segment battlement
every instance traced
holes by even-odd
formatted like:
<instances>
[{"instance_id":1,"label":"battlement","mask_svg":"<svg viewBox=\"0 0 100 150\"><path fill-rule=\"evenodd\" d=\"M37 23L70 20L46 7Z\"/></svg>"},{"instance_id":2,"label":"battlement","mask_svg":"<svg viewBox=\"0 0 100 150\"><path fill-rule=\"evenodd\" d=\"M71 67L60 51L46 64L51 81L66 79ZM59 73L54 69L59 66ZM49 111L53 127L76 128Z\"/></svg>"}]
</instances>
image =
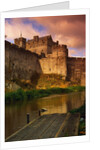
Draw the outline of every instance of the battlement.
<instances>
[{"instance_id":1,"label":"battlement","mask_svg":"<svg viewBox=\"0 0 100 150\"><path fill-rule=\"evenodd\" d=\"M67 45L61 45L60 46L59 41L54 42L52 39L51 35L43 37L35 36L34 35L33 39L26 41L26 39L21 36L20 38L17 38L13 41L15 41L15 44L13 44L7 41L5 41L5 55L6 59L5 65L6 75L6 79L9 80L20 79L29 80L33 79L35 73L42 74L55 74L60 75L65 79L77 84L85 85L85 58L81 57L68 57L68 50Z\"/></svg>"},{"instance_id":2,"label":"battlement","mask_svg":"<svg viewBox=\"0 0 100 150\"><path fill-rule=\"evenodd\" d=\"M21 37L19 38L14 39L14 43L18 46L24 48L26 48L26 38Z\"/></svg>"},{"instance_id":3,"label":"battlement","mask_svg":"<svg viewBox=\"0 0 100 150\"><path fill-rule=\"evenodd\" d=\"M37 42L39 41L39 36L34 36L33 39L36 43Z\"/></svg>"},{"instance_id":4,"label":"battlement","mask_svg":"<svg viewBox=\"0 0 100 150\"><path fill-rule=\"evenodd\" d=\"M39 58L39 55L30 51L25 49L22 47L20 47L15 44L13 44L7 41L5 41L5 45L6 51L11 50L15 52L19 52L18 51L23 54L27 54L37 56L35 57Z\"/></svg>"},{"instance_id":5,"label":"battlement","mask_svg":"<svg viewBox=\"0 0 100 150\"><path fill-rule=\"evenodd\" d=\"M5 47L16 48L20 48L15 44L11 43L5 40ZM22 49L23 49L23 48L22 47Z\"/></svg>"},{"instance_id":6,"label":"battlement","mask_svg":"<svg viewBox=\"0 0 100 150\"><path fill-rule=\"evenodd\" d=\"M66 45L53 45L52 48L52 56L55 57L68 57L68 50Z\"/></svg>"},{"instance_id":7,"label":"battlement","mask_svg":"<svg viewBox=\"0 0 100 150\"><path fill-rule=\"evenodd\" d=\"M14 43L18 46L29 50L39 55L43 54L43 52L46 57L49 53L50 54L54 55L55 52L60 54L61 52L61 55L67 55L68 53L67 45L61 45L60 46L59 41L54 42L52 39L51 35L43 36L45 37L40 37L37 35L32 37L34 38L27 41L26 40L26 39L21 36L22 37L14 39Z\"/></svg>"},{"instance_id":8,"label":"battlement","mask_svg":"<svg viewBox=\"0 0 100 150\"><path fill-rule=\"evenodd\" d=\"M67 49L67 45L58 45L58 42L51 47L55 49L58 48L61 49L59 48L63 49L61 48Z\"/></svg>"},{"instance_id":9,"label":"battlement","mask_svg":"<svg viewBox=\"0 0 100 150\"><path fill-rule=\"evenodd\" d=\"M69 63L76 62L78 63L85 62L85 59L87 58L81 57L68 57L68 61Z\"/></svg>"},{"instance_id":10,"label":"battlement","mask_svg":"<svg viewBox=\"0 0 100 150\"><path fill-rule=\"evenodd\" d=\"M34 48L34 46L38 46L33 44L36 44L41 45L42 44L46 44L50 41L52 41L52 39L51 35L46 36L42 37L40 37L36 35L37 36L33 36L33 39L27 41L27 45L32 43Z\"/></svg>"}]
</instances>

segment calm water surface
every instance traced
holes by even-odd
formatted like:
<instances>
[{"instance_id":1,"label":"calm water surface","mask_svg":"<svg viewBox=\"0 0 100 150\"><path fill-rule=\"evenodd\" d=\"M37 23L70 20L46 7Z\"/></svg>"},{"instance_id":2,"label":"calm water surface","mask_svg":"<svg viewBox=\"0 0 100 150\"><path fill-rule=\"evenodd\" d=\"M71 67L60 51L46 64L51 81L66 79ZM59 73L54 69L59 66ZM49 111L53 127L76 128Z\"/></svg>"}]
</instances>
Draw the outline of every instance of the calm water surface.
<instances>
[{"instance_id":1,"label":"calm water surface","mask_svg":"<svg viewBox=\"0 0 100 150\"><path fill-rule=\"evenodd\" d=\"M14 104L8 105L6 105L5 114L5 136L6 138L15 132L19 129L26 125L26 114L29 113L30 113L30 121L37 117L38 117L38 113L39 109L43 108L47 108L45 109L49 110L41 114L43 115L45 114L62 113L66 113L71 110L75 108L77 108L84 104L85 97L85 93L84 91L82 92L75 92L67 94L59 95L54 95L47 97L37 99L29 101L19 102Z\"/></svg>"}]
</instances>

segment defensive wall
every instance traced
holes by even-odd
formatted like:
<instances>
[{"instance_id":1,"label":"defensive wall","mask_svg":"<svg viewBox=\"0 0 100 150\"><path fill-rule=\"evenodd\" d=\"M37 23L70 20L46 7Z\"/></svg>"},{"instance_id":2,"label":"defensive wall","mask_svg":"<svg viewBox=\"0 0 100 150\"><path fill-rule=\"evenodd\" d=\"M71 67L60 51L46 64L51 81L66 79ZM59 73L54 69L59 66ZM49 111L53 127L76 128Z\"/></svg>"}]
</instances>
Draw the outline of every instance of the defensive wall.
<instances>
[{"instance_id":1,"label":"defensive wall","mask_svg":"<svg viewBox=\"0 0 100 150\"><path fill-rule=\"evenodd\" d=\"M57 74L62 76L64 80L65 78L66 80L67 74L67 57L68 59L67 47L62 45L54 45L56 46L52 46L52 54L48 54L47 57L45 57L39 60L41 65L41 67L43 71L44 74Z\"/></svg>"},{"instance_id":2,"label":"defensive wall","mask_svg":"<svg viewBox=\"0 0 100 150\"><path fill-rule=\"evenodd\" d=\"M75 57L77 58L73 57L68 57L67 61L68 59L67 64L67 79L73 82L80 83L78 84L85 85L86 73L86 59L85 58L81 58Z\"/></svg>"},{"instance_id":3,"label":"defensive wall","mask_svg":"<svg viewBox=\"0 0 100 150\"><path fill-rule=\"evenodd\" d=\"M86 73L85 66L85 58L82 58L68 57L68 50L66 45L59 45L59 41L55 42L53 41L51 36L42 37L34 36L35 37L31 40L26 41L26 39L22 37L15 39L15 44L11 44L10 42L6 41L5 42L5 62L6 80L10 80L19 79L29 80L33 79L34 74L57 74L62 76L62 78L77 84L85 85L85 71Z\"/></svg>"},{"instance_id":4,"label":"defensive wall","mask_svg":"<svg viewBox=\"0 0 100 150\"><path fill-rule=\"evenodd\" d=\"M19 80L23 79L27 80L31 80L32 76L36 73L41 74L42 72L42 71L39 61L38 55L22 48L20 48L14 44L12 44L7 41L5 41L5 76L6 80L12 80L19 79Z\"/></svg>"}]
</instances>

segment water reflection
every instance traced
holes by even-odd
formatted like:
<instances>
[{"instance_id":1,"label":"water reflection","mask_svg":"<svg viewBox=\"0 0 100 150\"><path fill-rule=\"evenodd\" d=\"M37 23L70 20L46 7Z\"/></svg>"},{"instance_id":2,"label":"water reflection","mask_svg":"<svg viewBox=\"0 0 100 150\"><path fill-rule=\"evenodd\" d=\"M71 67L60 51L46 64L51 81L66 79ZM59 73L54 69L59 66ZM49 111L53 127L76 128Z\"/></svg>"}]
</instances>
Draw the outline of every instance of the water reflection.
<instances>
[{"instance_id":1,"label":"water reflection","mask_svg":"<svg viewBox=\"0 0 100 150\"><path fill-rule=\"evenodd\" d=\"M30 113L30 120L32 120L38 116L38 113L39 109L43 108L47 108L45 109L49 110L41 114L43 115L44 114L61 113L66 113L72 109L80 107L82 105L83 105L85 98L85 92L72 92L74 93L59 95L53 95L48 97L32 100L27 102L27 101L22 102L24 103L19 103L19 102L13 105L6 106L5 113L5 137L7 137L9 136L16 131L21 128L26 124L26 114L29 113Z\"/></svg>"}]
</instances>

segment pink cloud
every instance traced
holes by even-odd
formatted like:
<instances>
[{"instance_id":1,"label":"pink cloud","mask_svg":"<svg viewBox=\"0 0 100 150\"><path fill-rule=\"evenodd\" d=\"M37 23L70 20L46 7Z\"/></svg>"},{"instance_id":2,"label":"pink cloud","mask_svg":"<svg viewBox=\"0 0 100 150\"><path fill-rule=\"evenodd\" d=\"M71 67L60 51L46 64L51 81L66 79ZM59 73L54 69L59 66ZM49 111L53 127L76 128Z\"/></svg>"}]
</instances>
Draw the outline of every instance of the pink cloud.
<instances>
[{"instance_id":1,"label":"pink cloud","mask_svg":"<svg viewBox=\"0 0 100 150\"><path fill-rule=\"evenodd\" d=\"M15 38L19 37L21 31L23 35L23 37L29 38L27 39L32 39L34 35L44 36L50 34L52 35L54 41L59 41L60 44L66 44L70 49L70 47L73 48L73 50L70 51L70 55L75 53L76 55L76 51L74 49L76 49L81 52L84 48L84 54L82 55L85 55L85 31L86 33L85 24L85 15L73 15L69 16L56 16L42 17L38 17L20 18L12 18L12 19L11 23L10 23L6 21L5 26L5 32L7 36L7 39L13 40ZM32 22L32 21L37 23L37 25L42 25L45 29L45 31L39 31L34 28L33 29ZM24 20L28 20L31 21L31 23L27 24L24 23Z\"/></svg>"},{"instance_id":2,"label":"pink cloud","mask_svg":"<svg viewBox=\"0 0 100 150\"><path fill-rule=\"evenodd\" d=\"M75 55L78 53L76 51L72 49L73 50L69 50L68 56L72 57L70 56Z\"/></svg>"},{"instance_id":3,"label":"pink cloud","mask_svg":"<svg viewBox=\"0 0 100 150\"><path fill-rule=\"evenodd\" d=\"M24 24L21 19L12 19L10 24L8 21L6 21L5 26L5 35L7 35L7 39L10 40L14 40L12 39L17 38L21 35L19 34L22 33L23 37L30 39L34 38L33 37L33 35L40 35L40 33L34 29L33 30L32 24Z\"/></svg>"},{"instance_id":4,"label":"pink cloud","mask_svg":"<svg viewBox=\"0 0 100 150\"><path fill-rule=\"evenodd\" d=\"M59 40L60 42L61 43L66 44L70 47L77 48L84 48L85 50L85 15L75 15L71 16L59 16L43 17L29 18L29 20L35 20L39 23L46 27L47 31L48 34L52 34L54 39L55 40Z\"/></svg>"},{"instance_id":5,"label":"pink cloud","mask_svg":"<svg viewBox=\"0 0 100 150\"><path fill-rule=\"evenodd\" d=\"M76 49L70 49L69 47L68 55L69 57L73 56L78 57L85 57L85 54L84 49L80 49L79 51Z\"/></svg>"},{"instance_id":6,"label":"pink cloud","mask_svg":"<svg viewBox=\"0 0 100 150\"><path fill-rule=\"evenodd\" d=\"M53 33L54 39L55 40L59 40L61 43L66 44L70 47L77 48L85 48L85 18L83 15L81 19L81 16L75 17L77 16L65 16L63 17L52 17L49 19L45 18L45 19L43 18L44 21L43 22L44 26L46 26L49 33ZM42 23L42 19L40 19L40 23ZM39 17L37 20L39 21Z\"/></svg>"}]
</instances>

